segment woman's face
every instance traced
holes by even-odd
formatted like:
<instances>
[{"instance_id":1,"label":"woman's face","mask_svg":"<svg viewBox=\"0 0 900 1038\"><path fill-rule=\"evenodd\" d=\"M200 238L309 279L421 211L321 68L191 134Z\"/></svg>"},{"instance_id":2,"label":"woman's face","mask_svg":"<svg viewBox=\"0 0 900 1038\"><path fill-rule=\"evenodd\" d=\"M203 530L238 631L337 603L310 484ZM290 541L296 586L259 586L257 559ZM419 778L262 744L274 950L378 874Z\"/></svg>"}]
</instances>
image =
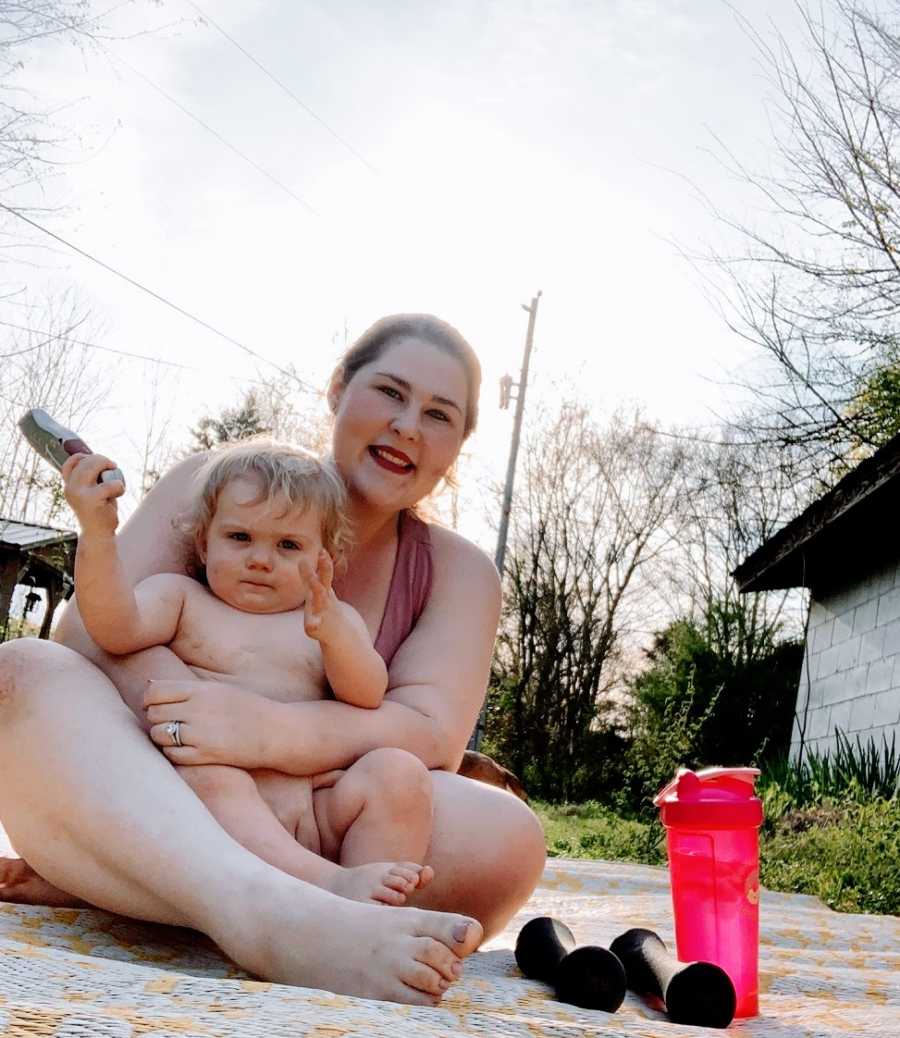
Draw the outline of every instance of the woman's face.
<instances>
[{"instance_id":1,"label":"woman's face","mask_svg":"<svg viewBox=\"0 0 900 1038\"><path fill-rule=\"evenodd\" d=\"M378 359L359 369L345 386L334 386L329 398L336 417L333 434L333 456L352 497L380 509L396 511L412 506L427 496L452 466L463 441L468 382L462 364L451 355L418 338L402 338L388 346Z\"/></svg>"}]
</instances>

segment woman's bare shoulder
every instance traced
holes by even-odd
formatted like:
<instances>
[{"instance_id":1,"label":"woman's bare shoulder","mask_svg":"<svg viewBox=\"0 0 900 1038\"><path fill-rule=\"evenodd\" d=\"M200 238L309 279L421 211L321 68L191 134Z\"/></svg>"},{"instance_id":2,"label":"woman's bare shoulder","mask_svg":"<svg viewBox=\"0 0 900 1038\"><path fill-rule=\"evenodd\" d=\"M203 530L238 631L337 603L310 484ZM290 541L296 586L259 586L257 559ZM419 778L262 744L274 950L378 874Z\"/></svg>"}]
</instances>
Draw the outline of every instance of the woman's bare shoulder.
<instances>
[{"instance_id":1,"label":"woman's bare shoulder","mask_svg":"<svg viewBox=\"0 0 900 1038\"><path fill-rule=\"evenodd\" d=\"M482 595L493 591L499 598L500 580L493 562L485 552L468 539L448 528L429 523L429 530L432 546L432 555L437 576L451 574L463 580L471 587L474 581Z\"/></svg>"},{"instance_id":2,"label":"woman's bare shoulder","mask_svg":"<svg viewBox=\"0 0 900 1038\"><path fill-rule=\"evenodd\" d=\"M118 534L117 542L121 558L131 580L137 582L157 573L183 573L187 555L185 537L176 529L175 520L187 509L192 497L193 477L207 456L199 453L179 462L156 483Z\"/></svg>"}]
</instances>

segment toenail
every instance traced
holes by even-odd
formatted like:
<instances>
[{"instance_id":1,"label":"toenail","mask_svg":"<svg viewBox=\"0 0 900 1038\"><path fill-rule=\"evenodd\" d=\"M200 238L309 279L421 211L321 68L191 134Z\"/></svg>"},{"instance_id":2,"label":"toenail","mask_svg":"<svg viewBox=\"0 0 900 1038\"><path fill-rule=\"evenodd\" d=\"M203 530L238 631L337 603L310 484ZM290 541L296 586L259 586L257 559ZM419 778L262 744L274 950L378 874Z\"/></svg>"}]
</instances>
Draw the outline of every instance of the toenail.
<instances>
[{"instance_id":1,"label":"toenail","mask_svg":"<svg viewBox=\"0 0 900 1038\"><path fill-rule=\"evenodd\" d=\"M460 923L453 929L452 936L456 942L461 943L465 941L469 927L469 923Z\"/></svg>"},{"instance_id":2,"label":"toenail","mask_svg":"<svg viewBox=\"0 0 900 1038\"><path fill-rule=\"evenodd\" d=\"M451 966L451 972L454 976L458 978L462 975L463 967L462 962L454 962Z\"/></svg>"}]
</instances>

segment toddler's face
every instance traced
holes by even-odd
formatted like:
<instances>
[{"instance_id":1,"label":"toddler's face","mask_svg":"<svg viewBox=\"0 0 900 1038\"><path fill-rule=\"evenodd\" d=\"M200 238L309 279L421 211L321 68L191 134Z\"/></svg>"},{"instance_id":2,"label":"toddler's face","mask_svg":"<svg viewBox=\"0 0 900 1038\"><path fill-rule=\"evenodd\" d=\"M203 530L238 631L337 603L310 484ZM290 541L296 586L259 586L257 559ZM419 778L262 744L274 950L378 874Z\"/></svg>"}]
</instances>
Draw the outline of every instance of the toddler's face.
<instances>
[{"instance_id":1,"label":"toddler's face","mask_svg":"<svg viewBox=\"0 0 900 1038\"><path fill-rule=\"evenodd\" d=\"M314 572L322 549L321 520L318 510L311 508L304 512L286 509L282 503L259 499L259 486L254 479L238 478L229 482L222 490L200 556L205 565L209 588L219 599L240 610L253 613L274 613L294 610L303 605L307 595L310 575Z\"/></svg>"}]
</instances>

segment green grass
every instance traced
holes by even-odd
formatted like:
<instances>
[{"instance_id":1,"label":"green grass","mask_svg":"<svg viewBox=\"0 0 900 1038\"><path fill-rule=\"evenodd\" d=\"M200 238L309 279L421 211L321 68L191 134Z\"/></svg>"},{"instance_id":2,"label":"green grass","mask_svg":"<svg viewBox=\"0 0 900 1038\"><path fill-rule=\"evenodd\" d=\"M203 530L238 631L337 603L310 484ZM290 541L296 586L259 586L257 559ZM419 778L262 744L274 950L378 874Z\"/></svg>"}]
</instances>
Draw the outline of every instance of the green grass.
<instances>
[{"instance_id":1,"label":"green grass","mask_svg":"<svg viewBox=\"0 0 900 1038\"><path fill-rule=\"evenodd\" d=\"M848 799L792 809L786 801L780 801L761 836L761 879L768 889L816 895L837 911L900 914L900 801L875 798L864 803ZM666 862L660 823L623 818L594 801L580 804L551 805L539 802L532 804L543 824L549 856L631 861L656 865Z\"/></svg>"},{"instance_id":2,"label":"green grass","mask_svg":"<svg viewBox=\"0 0 900 1038\"><path fill-rule=\"evenodd\" d=\"M622 818L596 801L588 801L581 804L565 804L555 805L533 801L532 805L545 828L548 856L629 861L650 864L664 864L666 859L662 827L657 823L650 823Z\"/></svg>"}]
</instances>

